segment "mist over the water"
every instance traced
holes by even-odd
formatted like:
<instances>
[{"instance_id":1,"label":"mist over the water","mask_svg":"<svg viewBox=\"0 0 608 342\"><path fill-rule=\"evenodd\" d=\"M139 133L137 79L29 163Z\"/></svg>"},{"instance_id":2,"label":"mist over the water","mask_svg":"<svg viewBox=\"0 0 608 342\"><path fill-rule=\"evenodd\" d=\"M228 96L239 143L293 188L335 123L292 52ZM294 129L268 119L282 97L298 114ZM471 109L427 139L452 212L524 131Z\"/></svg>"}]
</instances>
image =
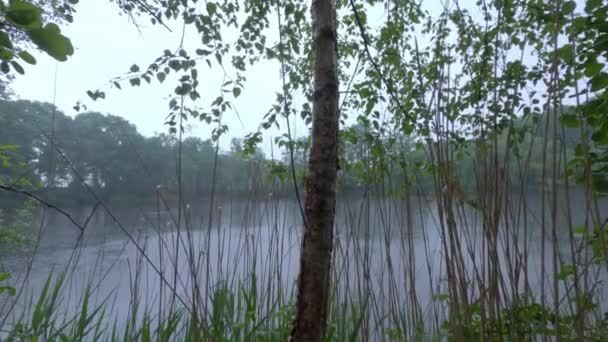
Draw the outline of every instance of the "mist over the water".
<instances>
[{"instance_id":1,"label":"mist over the water","mask_svg":"<svg viewBox=\"0 0 608 342\"><path fill-rule=\"evenodd\" d=\"M28 289L17 307L27 307L26 303L36 297L49 275L67 271L66 285L60 306L62 310L75 311L85 288L93 286L93 304L107 303L120 322L128 316L136 292L141 308L171 306L173 278L177 279L176 294L187 303L192 300L192 279L196 278L205 298L209 301L214 290L223 285L237 291L241 283L248 280L255 274L260 302L285 301L293 292L297 275L302 229L302 219L297 200L248 200L228 198L216 203L209 221L209 201L190 206L178 217L177 211L150 207L112 210L110 215L101 208L84 207L70 210L73 217L80 222L90 219L83 235L62 215L52 211L45 211L42 217L41 234L30 269L25 269L29 255L2 255L3 266ZM375 198L355 196L339 199L337 208L333 270L335 295L344 299L361 298L360 293L367 293L379 307L419 305L430 319L442 303L436 299L446 291L442 281L446 276L444 248L436 200L433 196L412 196L409 200L394 198ZM540 291L541 266L551 264L551 252L541 255L542 233L539 211L541 197L540 193L526 194L528 217L512 215L521 212L518 193L510 195L514 209L506 214L499 233L501 244L500 266L505 273L521 272L518 287L504 290L524 290L523 282L526 278L534 291ZM462 252L465 256L467 273L474 279L474 268L480 267L485 233L479 211L465 204L456 208ZM570 237L564 223L569 219L576 224L584 224L584 201L581 194L575 193L569 202L561 200L557 218L559 252L568 257ZM526 250L526 267L513 268L508 261ZM545 242L548 246L554 243L551 234L545 234ZM24 312L17 309L13 314L17 317ZM472 286L470 296L478 295ZM608 208L604 201L601 208Z\"/></svg>"}]
</instances>

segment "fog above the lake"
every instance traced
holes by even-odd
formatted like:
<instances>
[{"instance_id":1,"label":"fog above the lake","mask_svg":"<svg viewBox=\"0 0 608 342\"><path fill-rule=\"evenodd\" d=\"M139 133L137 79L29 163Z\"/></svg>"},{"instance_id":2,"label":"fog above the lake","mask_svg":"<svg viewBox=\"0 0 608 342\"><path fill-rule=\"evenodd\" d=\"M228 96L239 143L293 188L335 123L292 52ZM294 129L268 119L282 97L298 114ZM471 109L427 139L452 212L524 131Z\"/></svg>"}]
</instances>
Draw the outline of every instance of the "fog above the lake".
<instances>
[{"instance_id":1,"label":"fog above the lake","mask_svg":"<svg viewBox=\"0 0 608 342\"><path fill-rule=\"evenodd\" d=\"M280 286L288 293L293 290L298 268L299 248L303 225L297 201L291 199L275 200L271 199L251 200L224 198L213 206L212 220L209 222L208 198L193 206L182 215L180 228L176 227L177 211L151 207L112 210L111 215L98 207L91 217L92 208L75 208L70 212L80 222L90 218L83 237L65 217L51 211L46 212L40 241L31 270L21 269L22 262L28 259L16 256L5 258L4 264L19 280L28 275L28 286L39 290L52 270L56 275L69 264L70 301L78 301L86 284L96 284L95 299L99 303L109 300L118 317L126 317L134 287L138 287L142 302L147 306L170 305L172 288L158 274L171 279L175 262L179 263L177 292L183 301L192 300L190 292L192 258L196 259L198 281L208 287L207 292L226 282L231 288L256 274L261 300L279 300L273 286ZM443 243L436 202L432 196L412 196L409 201L395 198L368 198L357 196L339 199L336 217L334 272L338 295L348 297L351 291L370 291L379 305L407 304L411 299L405 295L407 289L415 290L418 303L424 308L432 306L441 290L440 279L445 276ZM551 264L550 252L541 258L542 232L540 226L540 194L526 194L529 209L527 218L509 216L519 211L509 212L507 221L501 225L502 252L527 250L527 263L517 278L528 277L535 291L539 291L541 266ZM464 205L458 208L458 224L468 267L482 262L475 250L482 250L484 241L483 222L477 210ZM558 215L560 249L566 257L569 250L568 230L562 224L568 220L563 209ZM583 223L581 193L570 201L573 222ZM507 273L508 254L500 258ZM515 207L520 195L513 193L510 197ZM413 278L416 286L403 281L409 277ZM560 201L560 207L565 210L569 202ZM547 234L545 244L550 245L553 239Z\"/></svg>"}]
</instances>

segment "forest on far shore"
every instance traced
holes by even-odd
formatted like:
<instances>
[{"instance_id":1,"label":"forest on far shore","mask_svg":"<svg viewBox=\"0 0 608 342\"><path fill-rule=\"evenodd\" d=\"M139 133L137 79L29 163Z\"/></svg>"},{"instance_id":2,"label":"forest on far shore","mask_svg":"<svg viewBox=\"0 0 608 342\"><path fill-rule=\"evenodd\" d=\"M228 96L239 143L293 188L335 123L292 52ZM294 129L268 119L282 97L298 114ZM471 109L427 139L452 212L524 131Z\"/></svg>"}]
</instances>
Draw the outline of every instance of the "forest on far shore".
<instances>
[{"instance_id":1,"label":"forest on far shore","mask_svg":"<svg viewBox=\"0 0 608 342\"><path fill-rule=\"evenodd\" d=\"M222 196L288 196L293 195L293 182L294 174L300 187L304 184L306 160L310 144L310 138L301 138L293 142L294 171L290 166L290 148L284 143L272 159L257 147L253 152L244 150L242 140L233 138L228 151L219 149L214 141L184 134L180 148L179 135L174 133L162 133L147 137L139 133L136 127L122 117L94 112L82 113L72 117L46 103L7 99L0 101L0 144L6 165L0 176L13 180L14 184L37 194L49 202L63 206L89 205L97 202L91 192L101 199L119 205L139 205L156 203L159 188L166 194L177 194L179 154L181 148L181 177L183 197L187 199L206 197L213 191ZM342 129L338 190L340 194L370 191L385 196L411 185L414 193L431 193L433 180L427 164L428 144L407 136L391 137L390 143L372 135L363 122ZM541 118L521 117L518 122L519 143L505 146L505 135L499 136L497 150L503 159L506 152L524 157L530 164L524 176L514 163L508 173L511 189L516 191L523 185L534 188L542 177L542 129L545 125ZM464 142L458 153L456 169L462 176L475 172L473 152L475 141ZM567 129L564 146L568 155L572 153L579 135L578 129ZM18 206L17 197L2 193L5 207ZM461 189L473 189L475 184L458 184ZM561 140L549 139L549 144L562 144ZM475 177L460 177L464 181L474 182ZM383 184L391 187L375 187Z\"/></svg>"}]
</instances>

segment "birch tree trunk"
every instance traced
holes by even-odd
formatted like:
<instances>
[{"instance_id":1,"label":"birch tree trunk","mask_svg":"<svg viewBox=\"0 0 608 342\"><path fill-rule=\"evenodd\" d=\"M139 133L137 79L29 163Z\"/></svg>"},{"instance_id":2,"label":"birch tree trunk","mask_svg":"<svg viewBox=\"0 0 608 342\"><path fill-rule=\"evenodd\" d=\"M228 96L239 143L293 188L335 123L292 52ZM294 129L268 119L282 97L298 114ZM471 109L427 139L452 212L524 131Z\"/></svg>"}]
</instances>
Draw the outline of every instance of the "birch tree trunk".
<instances>
[{"instance_id":1,"label":"birch tree trunk","mask_svg":"<svg viewBox=\"0 0 608 342\"><path fill-rule=\"evenodd\" d=\"M305 215L306 219L300 259L300 272L298 280L298 292L296 314L292 334L292 340L298 342L310 342L321 341L325 333L327 322L327 312L336 197L336 186L339 120L338 115L337 38L335 0L312 0L311 12L313 26L314 82L312 129L312 143L309 162L309 171L306 188Z\"/></svg>"}]
</instances>

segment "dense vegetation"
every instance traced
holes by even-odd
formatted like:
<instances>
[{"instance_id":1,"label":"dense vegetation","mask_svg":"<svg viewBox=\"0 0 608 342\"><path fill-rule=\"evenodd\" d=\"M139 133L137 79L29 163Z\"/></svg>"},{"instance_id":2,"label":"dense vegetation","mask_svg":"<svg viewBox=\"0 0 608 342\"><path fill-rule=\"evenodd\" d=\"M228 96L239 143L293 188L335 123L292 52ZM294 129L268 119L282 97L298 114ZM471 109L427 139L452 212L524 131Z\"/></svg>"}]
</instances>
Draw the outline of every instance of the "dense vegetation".
<instances>
[{"instance_id":1,"label":"dense vegetation","mask_svg":"<svg viewBox=\"0 0 608 342\"><path fill-rule=\"evenodd\" d=\"M32 236L37 223L43 228L48 207L70 218L61 208L91 203L111 214L110 202L122 207L153 203L160 192L176 194L170 203L173 232L162 231L160 221L145 226L143 242L115 219L137 261L134 273L129 267L129 311L125 322L102 301L91 305L91 294L100 288L79 282L80 297L72 312L62 312L58 303L73 288L64 284L64 273L38 286L37 300L8 324L22 289L0 268L0 332L10 340L143 340L282 341L303 331L331 341L364 340L604 340L608 333L607 311L608 220L603 199L608 193L608 4L604 1L444 1L440 5L417 1L291 0L205 1L111 0L117 11L164 28L194 33L197 43L192 50L182 37L178 49L165 49L150 63L139 61L100 89L82 90L94 101L104 101L108 87L119 89L175 82L166 115L168 133L145 138L125 118L86 111L86 103L75 104L81 115L67 116L50 104L4 99L0 102L0 185L3 214L0 218L0 246L22 245L24 232ZM36 60L30 52L36 48L59 61L67 61L76 51L58 27L72 21L77 1L11 1L0 3L0 81L5 89ZM255 130L223 152L216 147L231 131L223 118L244 91L248 68L264 59L281 69L281 84L276 84L276 100ZM236 235L214 216L222 213L222 200L235 195L247 203ZM285 120L286 132L275 140L281 158L270 159L257 149L266 130ZM207 66L224 74L219 96L209 96L200 90ZM201 228L193 226L185 199L210 197ZM299 246L300 277L283 273L288 246ZM182 134L190 119L212 126L209 140ZM292 140L290 124L296 116L312 127L311 138ZM73 220L80 232L64 269L78 263L86 227ZM334 177L338 169L337 193L358 193L356 204L336 208ZM296 197L296 229L285 218L291 212L279 198ZM151 273L159 291L145 294ZM152 256L148 238L159 246Z\"/></svg>"}]
</instances>

